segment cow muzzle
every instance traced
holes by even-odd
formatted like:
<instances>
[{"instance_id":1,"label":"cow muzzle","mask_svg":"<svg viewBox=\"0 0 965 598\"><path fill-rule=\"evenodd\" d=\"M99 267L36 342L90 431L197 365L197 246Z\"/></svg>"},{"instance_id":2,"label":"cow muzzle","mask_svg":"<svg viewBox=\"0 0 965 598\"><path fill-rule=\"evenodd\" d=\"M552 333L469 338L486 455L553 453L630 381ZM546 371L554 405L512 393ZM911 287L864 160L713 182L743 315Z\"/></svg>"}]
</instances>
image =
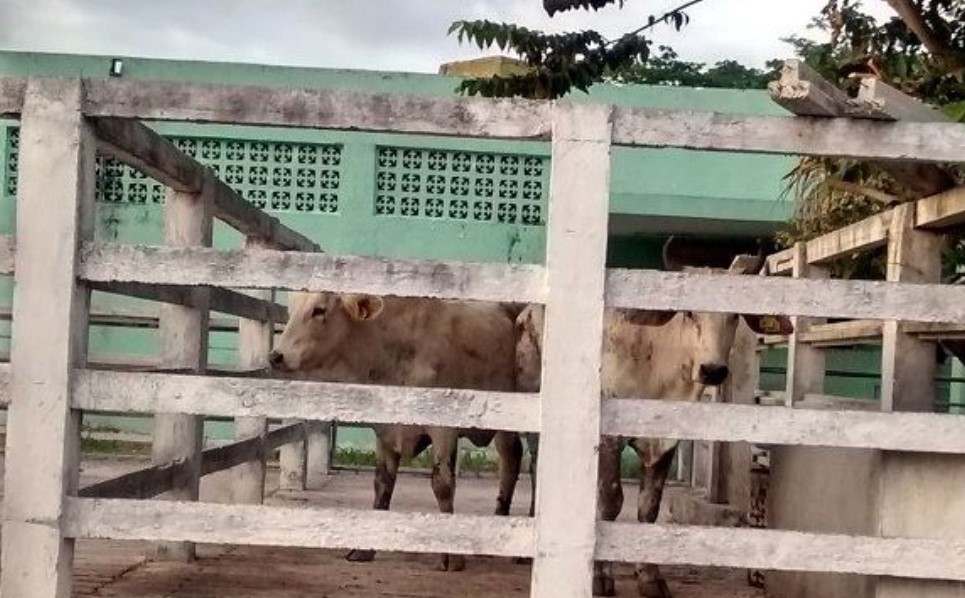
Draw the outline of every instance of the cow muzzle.
<instances>
[{"instance_id":1,"label":"cow muzzle","mask_svg":"<svg viewBox=\"0 0 965 598\"><path fill-rule=\"evenodd\" d=\"M269 353L268 360L272 368L280 370L287 370L284 354L276 350L273 350Z\"/></svg>"},{"instance_id":2,"label":"cow muzzle","mask_svg":"<svg viewBox=\"0 0 965 598\"><path fill-rule=\"evenodd\" d=\"M721 364L705 363L700 365L699 370L699 379L700 383L711 386L717 386L723 383L726 379L729 373L729 369L727 365Z\"/></svg>"}]
</instances>

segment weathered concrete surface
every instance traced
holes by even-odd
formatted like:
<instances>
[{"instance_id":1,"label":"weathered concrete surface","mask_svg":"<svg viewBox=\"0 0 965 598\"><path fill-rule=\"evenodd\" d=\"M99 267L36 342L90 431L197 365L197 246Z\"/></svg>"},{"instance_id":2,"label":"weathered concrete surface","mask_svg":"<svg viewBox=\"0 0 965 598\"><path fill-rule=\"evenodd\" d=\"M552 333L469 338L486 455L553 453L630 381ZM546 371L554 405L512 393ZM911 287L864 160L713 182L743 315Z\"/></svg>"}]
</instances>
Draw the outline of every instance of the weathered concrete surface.
<instances>
[{"instance_id":1,"label":"weathered concrete surface","mask_svg":"<svg viewBox=\"0 0 965 598\"><path fill-rule=\"evenodd\" d=\"M670 514L669 518L671 522L684 525L727 527L735 527L743 524L746 512L729 505L711 503L706 500L705 493L699 490L681 489L680 491L670 496L668 501Z\"/></svg>"},{"instance_id":2,"label":"weathered concrete surface","mask_svg":"<svg viewBox=\"0 0 965 598\"><path fill-rule=\"evenodd\" d=\"M774 447L770 453L770 476L767 507L768 524L771 528L803 531L874 535L876 526L877 474L880 459L877 451L802 447ZM874 579L863 576L790 572L766 572L767 595L773 598L874 598Z\"/></svg>"},{"instance_id":3,"label":"weathered concrete surface","mask_svg":"<svg viewBox=\"0 0 965 598\"><path fill-rule=\"evenodd\" d=\"M961 456L911 453L891 453L881 462L881 487L889 489L878 499L881 535L947 539L960 538L965 524L965 463ZM877 598L948 598L965 596L965 584L944 582L915 582L904 580L883 579L878 582Z\"/></svg>"},{"instance_id":4,"label":"weathered concrete surface","mask_svg":"<svg viewBox=\"0 0 965 598\"><path fill-rule=\"evenodd\" d=\"M466 571L454 574L432 571L432 555L380 553L374 563L348 563L342 558L345 551L197 545L199 560L193 564L145 561L145 542L78 541L74 575L75 597L150 598L449 598L456 595L471 598L522 598L529 595L530 567L499 558L468 557ZM268 504L302 504L321 507L369 508L372 500L372 472L338 472L328 477L320 490L292 492L278 491L278 469L273 467L268 470ZM665 573L676 598L763 598L763 593L747 586L744 571L685 567L665 567ZM488 514L495 508L496 480L489 476L477 478L466 475L457 481L456 512ZM404 474L399 477L392 508L399 511L436 511L428 476ZM87 485L146 465L145 459L86 459L82 465L81 484ZM229 474L223 472L202 478L201 499L208 502L230 502ZM636 596L636 585L631 564L617 567L617 586L620 596ZM529 480L523 478L514 501L513 514L525 515L529 504ZM634 521L635 509L627 507L619 520ZM671 485L666 496L675 497L682 489ZM670 515L666 508L660 518L666 520Z\"/></svg>"}]
</instances>

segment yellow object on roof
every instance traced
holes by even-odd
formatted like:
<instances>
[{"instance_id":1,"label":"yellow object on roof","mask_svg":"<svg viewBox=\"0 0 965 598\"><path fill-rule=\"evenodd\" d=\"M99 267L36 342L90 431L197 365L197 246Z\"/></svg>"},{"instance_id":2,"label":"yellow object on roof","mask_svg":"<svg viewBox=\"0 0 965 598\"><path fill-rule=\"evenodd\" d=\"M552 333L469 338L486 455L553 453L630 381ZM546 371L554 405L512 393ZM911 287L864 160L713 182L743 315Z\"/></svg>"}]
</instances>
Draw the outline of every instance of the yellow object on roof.
<instances>
[{"instance_id":1,"label":"yellow object on roof","mask_svg":"<svg viewBox=\"0 0 965 598\"><path fill-rule=\"evenodd\" d=\"M497 55L468 60L450 62L442 64L439 68L439 74L469 77L476 77L497 75L506 76L517 74L525 74L530 68L523 61L510 57Z\"/></svg>"}]
</instances>

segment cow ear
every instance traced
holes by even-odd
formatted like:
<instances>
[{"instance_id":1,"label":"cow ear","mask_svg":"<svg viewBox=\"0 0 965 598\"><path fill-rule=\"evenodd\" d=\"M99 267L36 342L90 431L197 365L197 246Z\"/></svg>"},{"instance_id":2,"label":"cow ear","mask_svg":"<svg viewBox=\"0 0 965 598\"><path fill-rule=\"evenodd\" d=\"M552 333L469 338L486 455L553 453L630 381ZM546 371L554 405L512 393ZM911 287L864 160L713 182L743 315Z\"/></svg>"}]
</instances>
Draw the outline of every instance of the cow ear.
<instances>
[{"instance_id":1,"label":"cow ear","mask_svg":"<svg viewBox=\"0 0 965 598\"><path fill-rule=\"evenodd\" d=\"M671 320L677 313L673 311L661 311L639 310L628 310L625 314L626 320L633 324L643 326L662 326Z\"/></svg>"},{"instance_id":2,"label":"cow ear","mask_svg":"<svg viewBox=\"0 0 965 598\"><path fill-rule=\"evenodd\" d=\"M353 320L358 321L372 320L378 317L382 312L384 304L381 297L370 295L347 294L341 297L342 304L345 310Z\"/></svg>"},{"instance_id":3,"label":"cow ear","mask_svg":"<svg viewBox=\"0 0 965 598\"><path fill-rule=\"evenodd\" d=\"M748 325L755 333L762 334L766 334L785 335L793 333L794 327L791 321L788 317L781 315L776 316L772 315L763 315L741 314Z\"/></svg>"}]
</instances>

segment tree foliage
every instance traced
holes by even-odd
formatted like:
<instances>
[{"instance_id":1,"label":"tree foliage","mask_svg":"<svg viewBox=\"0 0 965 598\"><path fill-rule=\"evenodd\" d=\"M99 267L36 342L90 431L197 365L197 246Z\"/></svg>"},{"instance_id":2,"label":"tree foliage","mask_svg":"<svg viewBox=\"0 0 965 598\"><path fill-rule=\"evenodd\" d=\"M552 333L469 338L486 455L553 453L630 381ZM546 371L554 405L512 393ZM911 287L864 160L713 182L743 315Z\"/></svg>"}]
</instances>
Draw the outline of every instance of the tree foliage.
<instances>
[{"instance_id":1,"label":"tree foliage","mask_svg":"<svg viewBox=\"0 0 965 598\"><path fill-rule=\"evenodd\" d=\"M479 21L453 23L449 32L484 49L495 46L518 55L530 69L525 75L483 77L463 80L459 90L466 94L498 97L558 98L577 88L585 92L592 84L603 81L711 87L760 88L777 77L773 61L765 71L747 68L733 61L722 61L712 66L683 61L669 48L661 46L655 54L643 32L663 22L679 30L690 21L685 11L702 0L692 0L659 16L650 16L644 25L612 41L593 31L549 35L510 24ZM784 39L804 61L841 89L853 91L862 76L874 76L906 93L943 108L951 118L965 123L965 0L885 0L895 11L895 16L880 24L863 10L860 0L830 0L809 26L824 37L823 42L795 36ZM872 215L909 196L895 179L866 162L810 158L801 160L787 177L787 193L795 198L796 214L778 240L787 245L811 238ZM568 10L597 10L616 4L623 8L625 0L542 0L549 15ZM839 275L869 277L882 275L883 261L865 256L836 266ZM963 263L954 256L965 255L963 246L950 251L948 264ZM952 171L959 181L965 180L962 170Z\"/></svg>"},{"instance_id":2,"label":"tree foliage","mask_svg":"<svg viewBox=\"0 0 965 598\"><path fill-rule=\"evenodd\" d=\"M742 89L766 89L768 82L774 80L778 75L781 62L776 60L768 62L768 71L745 66L733 60L719 61L710 67L704 63L680 60L676 52L668 46L659 46L659 53L651 54L649 60L635 64L614 73L605 79L621 83L693 87Z\"/></svg>"},{"instance_id":3,"label":"tree foliage","mask_svg":"<svg viewBox=\"0 0 965 598\"><path fill-rule=\"evenodd\" d=\"M829 80L845 90L853 91L862 76L874 76L910 95L944 108L949 116L960 119L965 113L965 83L953 57L962 51L965 38L965 3L961 0L922 0L915 3L921 17L935 33L931 36L947 46L940 56L930 51L906 22L898 16L879 24L862 10L860 2L852 0L831 0L810 26L826 35L826 41L818 42L798 37L785 39L808 64ZM787 229L778 235L778 241L785 246L812 238L875 214L908 197L908 193L897 180L866 162L819 158L804 158L789 174L787 192L795 199L796 211ZM835 264L836 275L847 277L878 278L884 275L883 255L859 255ZM952 248L945 263L948 269L955 269L960 248ZM953 168L951 172L962 183L962 172Z\"/></svg>"},{"instance_id":4,"label":"tree foliage","mask_svg":"<svg viewBox=\"0 0 965 598\"><path fill-rule=\"evenodd\" d=\"M592 84L603 80L610 74L623 71L634 65L646 62L650 55L651 41L643 35L645 31L661 23L668 23L679 30L690 21L684 10L703 0L692 0L659 16L651 15L644 25L614 40L608 40L596 31L586 31L549 34L516 25L483 20L454 22L449 29L449 35L456 34L460 42L475 43L481 50L497 46L502 51L514 54L524 61L529 68L528 73L503 76L468 78L461 82L459 92L487 97L522 97L544 99L556 99L575 89L586 92ZM599 8L619 0L580 0L576 2L564 2L565 8L554 7L553 11L574 8Z\"/></svg>"}]
</instances>

